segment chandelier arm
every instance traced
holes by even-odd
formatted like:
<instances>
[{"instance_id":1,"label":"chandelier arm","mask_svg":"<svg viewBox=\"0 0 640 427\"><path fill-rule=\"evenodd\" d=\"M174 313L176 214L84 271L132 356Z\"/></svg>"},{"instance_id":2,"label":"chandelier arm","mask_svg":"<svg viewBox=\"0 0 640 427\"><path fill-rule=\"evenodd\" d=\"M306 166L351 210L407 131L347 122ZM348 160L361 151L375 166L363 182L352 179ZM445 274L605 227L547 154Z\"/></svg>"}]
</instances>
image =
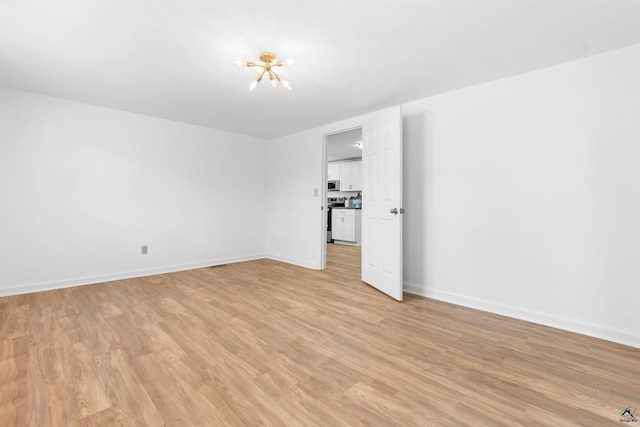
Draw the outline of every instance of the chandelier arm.
<instances>
[{"instance_id":1,"label":"chandelier arm","mask_svg":"<svg viewBox=\"0 0 640 427\"><path fill-rule=\"evenodd\" d=\"M264 69L263 70L256 79L257 82L260 82L264 75L266 71L268 70Z\"/></svg>"}]
</instances>

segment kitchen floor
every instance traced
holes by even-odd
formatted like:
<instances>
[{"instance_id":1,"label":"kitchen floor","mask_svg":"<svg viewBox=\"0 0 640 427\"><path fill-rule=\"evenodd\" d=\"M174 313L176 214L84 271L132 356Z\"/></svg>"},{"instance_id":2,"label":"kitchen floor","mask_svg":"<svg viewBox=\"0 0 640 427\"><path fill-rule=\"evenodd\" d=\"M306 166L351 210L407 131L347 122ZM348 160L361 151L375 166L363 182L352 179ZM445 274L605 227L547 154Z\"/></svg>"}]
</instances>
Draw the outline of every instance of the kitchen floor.
<instances>
[{"instance_id":1,"label":"kitchen floor","mask_svg":"<svg viewBox=\"0 0 640 427\"><path fill-rule=\"evenodd\" d=\"M333 271L355 277L361 277L361 246L355 246L331 243L327 243L327 272L333 272Z\"/></svg>"}]
</instances>

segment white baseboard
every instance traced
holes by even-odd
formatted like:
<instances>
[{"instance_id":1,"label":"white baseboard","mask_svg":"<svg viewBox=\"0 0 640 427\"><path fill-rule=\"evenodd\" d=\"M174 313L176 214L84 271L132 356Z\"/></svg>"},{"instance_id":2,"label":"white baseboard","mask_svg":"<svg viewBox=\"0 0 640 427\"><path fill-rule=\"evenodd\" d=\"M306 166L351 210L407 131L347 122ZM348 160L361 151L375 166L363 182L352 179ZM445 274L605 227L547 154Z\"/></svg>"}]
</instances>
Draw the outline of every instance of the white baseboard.
<instances>
[{"instance_id":1,"label":"white baseboard","mask_svg":"<svg viewBox=\"0 0 640 427\"><path fill-rule=\"evenodd\" d=\"M317 270L321 268L306 261L292 258L278 255L276 254L267 254L264 258L291 264L302 267Z\"/></svg>"},{"instance_id":2,"label":"white baseboard","mask_svg":"<svg viewBox=\"0 0 640 427\"><path fill-rule=\"evenodd\" d=\"M360 247L362 246L361 243L357 242L342 241L338 240L334 240L333 244L352 246L356 246Z\"/></svg>"},{"instance_id":3,"label":"white baseboard","mask_svg":"<svg viewBox=\"0 0 640 427\"><path fill-rule=\"evenodd\" d=\"M531 322L618 343L640 349L640 337L629 332L611 329L600 326L555 315L503 304L490 301L443 291L428 289L406 283L402 286L406 292L425 297L475 309Z\"/></svg>"},{"instance_id":4,"label":"white baseboard","mask_svg":"<svg viewBox=\"0 0 640 427\"><path fill-rule=\"evenodd\" d=\"M178 264L169 266L156 267L148 269L142 269L103 275L89 276L69 279L16 286L0 289L0 296L7 296L31 293L94 284L118 280L189 270L220 265L265 258L264 254L256 254L245 256L213 259L189 263Z\"/></svg>"}]
</instances>

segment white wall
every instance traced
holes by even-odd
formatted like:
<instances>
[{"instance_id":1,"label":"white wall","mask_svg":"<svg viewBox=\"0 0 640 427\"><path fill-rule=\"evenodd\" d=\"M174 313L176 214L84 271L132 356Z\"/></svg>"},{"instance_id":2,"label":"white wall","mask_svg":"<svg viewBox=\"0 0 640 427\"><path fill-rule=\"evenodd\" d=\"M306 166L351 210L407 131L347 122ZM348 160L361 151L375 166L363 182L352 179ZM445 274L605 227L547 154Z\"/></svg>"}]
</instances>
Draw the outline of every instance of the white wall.
<instances>
[{"instance_id":1,"label":"white wall","mask_svg":"<svg viewBox=\"0 0 640 427\"><path fill-rule=\"evenodd\" d=\"M268 181L271 185L268 194L266 254L270 258L310 268L320 269L321 247L320 232L318 225L323 213L320 208L323 204L323 183L321 179L323 164L322 159L323 155L322 146L315 132L304 132L292 136L270 141L268 145ZM318 197L314 196L314 189L318 189Z\"/></svg>"},{"instance_id":2,"label":"white wall","mask_svg":"<svg viewBox=\"0 0 640 427\"><path fill-rule=\"evenodd\" d=\"M266 224L266 141L186 124L7 89L0 89L0 295L74 285L263 257L265 252ZM149 255L140 255L140 245L149 245Z\"/></svg>"},{"instance_id":3,"label":"white wall","mask_svg":"<svg viewBox=\"0 0 640 427\"><path fill-rule=\"evenodd\" d=\"M404 269L406 286L411 292L555 326L640 347L640 117L640 44L624 49L414 102L404 106L405 168L405 204Z\"/></svg>"}]
</instances>

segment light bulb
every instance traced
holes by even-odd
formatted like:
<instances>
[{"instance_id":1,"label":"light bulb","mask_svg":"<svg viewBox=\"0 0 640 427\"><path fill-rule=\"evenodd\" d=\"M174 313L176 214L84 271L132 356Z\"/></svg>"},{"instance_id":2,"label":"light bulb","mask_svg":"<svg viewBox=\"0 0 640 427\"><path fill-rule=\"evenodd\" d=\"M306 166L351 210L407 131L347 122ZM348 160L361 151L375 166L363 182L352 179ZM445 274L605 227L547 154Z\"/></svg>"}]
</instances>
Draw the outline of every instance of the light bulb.
<instances>
[{"instance_id":1,"label":"light bulb","mask_svg":"<svg viewBox=\"0 0 640 427\"><path fill-rule=\"evenodd\" d=\"M290 91L292 90L292 84L288 81L284 79L281 79L281 81L283 85L284 88Z\"/></svg>"},{"instance_id":2,"label":"light bulb","mask_svg":"<svg viewBox=\"0 0 640 427\"><path fill-rule=\"evenodd\" d=\"M295 59L291 58L289 58L284 60L281 62L285 65L293 65L295 63Z\"/></svg>"},{"instance_id":3,"label":"light bulb","mask_svg":"<svg viewBox=\"0 0 640 427\"><path fill-rule=\"evenodd\" d=\"M232 63L238 66L246 66L247 64L248 63L240 59L235 59Z\"/></svg>"},{"instance_id":4,"label":"light bulb","mask_svg":"<svg viewBox=\"0 0 640 427\"><path fill-rule=\"evenodd\" d=\"M271 85L274 89L277 88L277 83L276 76L270 69L269 71L269 77Z\"/></svg>"},{"instance_id":5,"label":"light bulb","mask_svg":"<svg viewBox=\"0 0 640 427\"><path fill-rule=\"evenodd\" d=\"M249 87L249 91L251 91L255 90L258 85L258 80L254 80L247 86Z\"/></svg>"}]
</instances>

